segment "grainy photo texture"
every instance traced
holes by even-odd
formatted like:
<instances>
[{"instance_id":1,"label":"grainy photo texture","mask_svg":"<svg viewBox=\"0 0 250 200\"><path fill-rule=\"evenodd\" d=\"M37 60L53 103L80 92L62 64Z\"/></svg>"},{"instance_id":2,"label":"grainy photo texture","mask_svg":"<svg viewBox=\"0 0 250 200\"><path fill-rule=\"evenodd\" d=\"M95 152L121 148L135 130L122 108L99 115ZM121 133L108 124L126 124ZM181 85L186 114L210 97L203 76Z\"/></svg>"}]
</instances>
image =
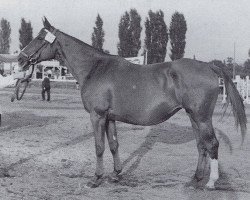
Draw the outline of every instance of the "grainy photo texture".
<instances>
[{"instance_id":1,"label":"grainy photo texture","mask_svg":"<svg viewBox=\"0 0 250 200\"><path fill-rule=\"evenodd\" d=\"M250 2L243 0L202 1L198 0L91 0L0 0L0 200L78 200L143 199L147 200L164 199L192 199L245 200L250 199L250 148L249 131L250 101L250 25Z\"/></svg>"}]
</instances>

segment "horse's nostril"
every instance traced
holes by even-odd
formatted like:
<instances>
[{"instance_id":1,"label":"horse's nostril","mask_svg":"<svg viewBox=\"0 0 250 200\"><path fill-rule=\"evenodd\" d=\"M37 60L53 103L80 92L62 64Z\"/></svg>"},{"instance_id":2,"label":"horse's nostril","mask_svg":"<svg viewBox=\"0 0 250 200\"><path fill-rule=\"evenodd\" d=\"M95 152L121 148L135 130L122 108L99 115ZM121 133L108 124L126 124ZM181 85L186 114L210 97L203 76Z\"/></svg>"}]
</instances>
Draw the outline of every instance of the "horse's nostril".
<instances>
[{"instance_id":1,"label":"horse's nostril","mask_svg":"<svg viewBox=\"0 0 250 200\"><path fill-rule=\"evenodd\" d=\"M21 57L18 58L18 63L21 64L23 64L25 60Z\"/></svg>"},{"instance_id":2,"label":"horse's nostril","mask_svg":"<svg viewBox=\"0 0 250 200\"><path fill-rule=\"evenodd\" d=\"M18 62L21 62L23 59L20 57L18 57Z\"/></svg>"}]
</instances>

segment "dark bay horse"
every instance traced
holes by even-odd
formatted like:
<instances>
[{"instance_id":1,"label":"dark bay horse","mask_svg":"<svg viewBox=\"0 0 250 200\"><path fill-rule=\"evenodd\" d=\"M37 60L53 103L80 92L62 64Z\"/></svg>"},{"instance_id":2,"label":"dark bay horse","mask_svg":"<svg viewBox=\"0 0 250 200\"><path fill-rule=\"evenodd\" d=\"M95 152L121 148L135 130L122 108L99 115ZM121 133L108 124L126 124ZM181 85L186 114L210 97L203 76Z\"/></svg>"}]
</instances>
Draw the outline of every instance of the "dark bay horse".
<instances>
[{"instance_id":1,"label":"dark bay horse","mask_svg":"<svg viewBox=\"0 0 250 200\"><path fill-rule=\"evenodd\" d=\"M83 42L56 29L45 18L43 22L44 26L39 33L22 51L19 56L19 64L24 70L28 67L30 63L40 62L44 60L56 59L65 64L78 82L80 86L82 100L84 107L89 114L93 126L97 161L95 175L88 185L92 187L97 187L101 182L102 177L104 173L103 158L105 139L105 132L107 137L114 162L114 170L110 178L117 181L118 175L122 170L118 149L118 142L116 128L116 121L145 126L154 125L162 122L168 119L181 109L185 110L190 119L196 138L199 155L197 168L195 174L191 183L197 183L203 179L204 175L206 159L208 157L210 161L210 175L209 180L206 186L210 188L214 188L214 183L219 178L218 167L218 150L219 144L214 132L212 121L212 116L219 93L218 76L222 77L225 83L228 99L232 106L236 124L241 126L242 139L246 132L246 117L243 102L239 94L225 69L216 66L211 64L189 59L181 59L176 61L142 66L133 64L118 56L106 54L97 50Z\"/></svg>"}]
</instances>

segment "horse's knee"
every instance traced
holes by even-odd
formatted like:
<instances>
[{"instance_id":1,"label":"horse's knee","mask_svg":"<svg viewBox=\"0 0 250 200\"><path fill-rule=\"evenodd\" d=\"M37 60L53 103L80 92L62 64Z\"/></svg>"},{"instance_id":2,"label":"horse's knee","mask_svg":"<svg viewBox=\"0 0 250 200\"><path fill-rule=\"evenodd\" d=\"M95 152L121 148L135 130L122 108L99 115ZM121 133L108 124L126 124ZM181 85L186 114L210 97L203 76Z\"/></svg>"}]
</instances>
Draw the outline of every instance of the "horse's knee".
<instances>
[{"instance_id":1,"label":"horse's knee","mask_svg":"<svg viewBox=\"0 0 250 200\"><path fill-rule=\"evenodd\" d=\"M96 147L96 156L100 157L103 156L104 151L105 149L104 145L100 144L98 144L94 147Z\"/></svg>"},{"instance_id":2,"label":"horse's knee","mask_svg":"<svg viewBox=\"0 0 250 200\"><path fill-rule=\"evenodd\" d=\"M117 152L119 145L118 141L117 140L113 140L115 141L110 142L110 150L113 155Z\"/></svg>"}]
</instances>

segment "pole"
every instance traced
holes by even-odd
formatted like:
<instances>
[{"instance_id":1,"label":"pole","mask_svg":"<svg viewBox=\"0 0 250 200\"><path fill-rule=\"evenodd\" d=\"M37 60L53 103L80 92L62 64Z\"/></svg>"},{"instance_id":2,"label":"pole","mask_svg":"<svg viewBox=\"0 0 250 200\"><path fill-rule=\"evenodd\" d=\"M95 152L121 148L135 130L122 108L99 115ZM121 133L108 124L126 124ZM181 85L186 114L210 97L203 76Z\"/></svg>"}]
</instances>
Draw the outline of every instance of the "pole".
<instances>
[{"instance_id":1,"label":"pole","mask_svg":"<svg viewBox=\"0 0 250 200\"><path fill-rule=\"evenodd\" d=\"M2 118L1 120L2 114L0 112L0 126L1 128Z\"/></svg>"},{"instance_id":2,"label":"pole","mask_svg":"<svg viewBox=\"0 0 250 200\"><path fill-rule=\"evenodd\" d=\"M226 103L226 96L227 98L226 93L225 83L223 81L223 97L222 102L223 104Z\"/></svg>"},{"instance_id":3,"label":"pole","mask_svg":"<svg viewBox=\"0 0 250 200\"><path fill-rule=\"evenodd\" d=\"M236 45L234 41L234 57L233 70L233 79L235 79L235 64L236 66L235 57Z\"/></svg>"}]
</instances>

